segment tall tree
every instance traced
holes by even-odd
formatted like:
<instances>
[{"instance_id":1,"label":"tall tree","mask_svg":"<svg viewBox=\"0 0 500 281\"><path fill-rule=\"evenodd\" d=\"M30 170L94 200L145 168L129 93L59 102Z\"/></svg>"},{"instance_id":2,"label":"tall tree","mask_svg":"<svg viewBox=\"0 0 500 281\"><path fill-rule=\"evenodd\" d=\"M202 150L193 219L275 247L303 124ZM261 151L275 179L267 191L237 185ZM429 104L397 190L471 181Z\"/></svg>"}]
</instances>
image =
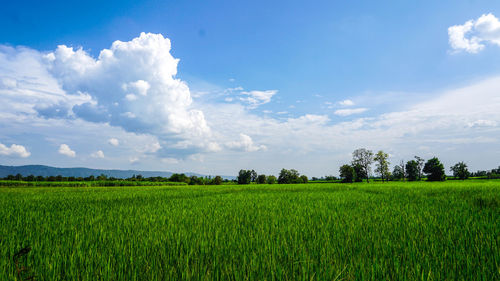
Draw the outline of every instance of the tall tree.
<instances>
[{"instance_id":1,"label":"tall tree","mask_svg":"<svg viewBox=\"0 0 500 281\"><path fill-rule=\"evenodd\" d=\"M464 162L460 162L454 165L455 166L450 167L450 169L453 173L453 176L458 179L463 180L467 179L469 177L470 173L467 168L467 166Z\"/></svg>"},{"instance_id":2,"label":"tall tree","mask_svg":"<svg viewBox=\"0 0 500 281\"><path fill-rule=\"evenodd\" d=\"M418 173L418 180L421 180L422 178L422 174L425 161L424 159L418 156L414 156L415 159L417 163Z\"/></svg>"},{"instance_id":3,"label":"tall tree","mask_svg":"<svg viewBox=\"0 0 500 281\"><path fill-rule=\"evenodd\" d=\"M371 165L373 162L373 152L364 148L359 148L361 149L357 149L352 153L353 157L353 158L352 162L353 166L358 164L359 165L363 168L366 175L367 182L369 182L369 177L371 169Z\"/></svg>"},{"instance_id":4,"label":"tall tree","mask_svg":"<svg viewBox=\"0 0 500 281\"><path fill-rule=\"evenodd\" d=\"M375 171L379 174L382 179L382 181L386 181L385 180L389 181L390 173L389 169L388 154L381 150L377 152L378 153L374 156L373 160L376 161L376 167Z\"/></svg>"},{"instance_id":5,"label":"tall tree","mask_svg":"<svg viewBox=\"0 0 500 281\"><path fill-rule=\"evenodd\" d=\"M433 157L426 162L423 169L423 172L427 174L427 180L430 181L442 181L446 180L444 167L437 157Z\"/></svg>"},{"instance_id":6,"label":"tall tree","mask_svg":"<svg viewBox=\"0 0 500 281\"><path fill-rule=\"evenodd\" d=\"M251 170L251 182L255 182L256 180L258 175L256 171L255 170Z\"/></svg>"},{"instance_id":7,"label":"tall tree","mask_svg":"<svg viewBox=\"0 0 500 281\"><path fill-rule=\"evenodd\" d=\"M401 160L400 162L400 166L402 170L403 175L402 179L404 180L402 181L405 181L406 175L405 169L405 165L404 160Z\"/></svg>"}]
</instances>

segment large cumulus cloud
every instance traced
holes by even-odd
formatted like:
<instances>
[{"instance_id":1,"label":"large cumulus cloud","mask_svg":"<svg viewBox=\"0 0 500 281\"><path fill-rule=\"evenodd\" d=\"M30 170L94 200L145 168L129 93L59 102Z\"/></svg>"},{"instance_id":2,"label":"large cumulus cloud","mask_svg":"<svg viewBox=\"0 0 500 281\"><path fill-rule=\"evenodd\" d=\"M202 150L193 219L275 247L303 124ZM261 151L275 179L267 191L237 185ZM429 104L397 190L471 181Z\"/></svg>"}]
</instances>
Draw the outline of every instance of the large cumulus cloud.
<instances>
[{"instance_id":1,"label":"large cumulus cloud","mask_svg":"<svg viewBox=\"0 0 500 281\"><path fill-rule=\"evenodd\" d=\"M56 50L45 55L44 60L50 73L56 78L66 93L78 95L87 95L92 98L86 102L73 105L70 109L75 116L91 122L102 122L121 127L130 132L151 134L163 137L193 140L199 138L200 142L190 141L193 145L201 147L208 147L212 144L201 141L210 137L211 133L203 112L192 107L192 100L189 88L186 83L176 78L178 60L170 54L171 45L169 38L164 38L161 34L141 33L139 37L127 42L115 41L109 49L103 49L96 59L81 48L77 49L63 45L58 46ZM50 113L50 108L44 108L38 112L45 115L58 116L54 113Z\"/></svg>"}]
</instances>

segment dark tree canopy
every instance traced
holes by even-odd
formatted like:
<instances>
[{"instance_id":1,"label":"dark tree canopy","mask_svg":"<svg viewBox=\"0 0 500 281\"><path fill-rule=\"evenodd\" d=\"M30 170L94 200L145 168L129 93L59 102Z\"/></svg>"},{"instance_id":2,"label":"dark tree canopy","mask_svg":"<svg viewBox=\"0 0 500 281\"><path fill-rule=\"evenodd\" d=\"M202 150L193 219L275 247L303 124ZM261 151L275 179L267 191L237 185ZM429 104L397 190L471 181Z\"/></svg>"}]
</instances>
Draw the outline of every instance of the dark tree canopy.
<instances>
[{"instance_id":1,"label":"dark tree canopy","mask_svg":"<svg viewBox=\"0 0 500 281\"><path fill-rule=\"evenodd\" d=\"M352 165L352 167L354 170L354 181L357 182L363 182L361 181L365 178L368 178L368 174L366 172L365 168L359 164L356 164Z\"/></svg>"},{"instance_id":2,"label":"dark tree canopy","mask_svg":"<svg viewBox=\"0 0 500 281\"><path fill-rule=\"evenodd\" d=\"M302 181L302 183L308 183L308 177L305 175L301 175L300 178Z\"/></svg>"},{"instance_id":3,"label":"dark tree canopy","mask_svg":"<svg viewBox=\"0 0 500 281\"><path fill-rule=\"evenodd\" d=\"M354 168L350 165L344 164L346 165L342 165L339 170L340 176L340 177L344 183L352 183L355 177L355 172Z\"/></svg>"},{"instance_id":4,"label":"dark tree canopy","mask_svg":"<svg viewBox=\"0 0 500 281\"><path fill-rule=\"evenodd\" d=\"M300 175L297 170L291 169L292 170L282 169L280 172L278 179L278 183L281 184L300 183L303 181L299 178Z\"/></svg>"},{"instance_id":5,"label":"dark tree canopy","mask_svg":"<svg viewBox=\"0 0 500 281\"><path fill-rule=\"evenodd\" d=\"M242 170L244 169L240 170L238 175L237 180L238 184L250 184L252 177L252 171L254 170Z\"/></svg>"},{"instance_id":6,"label":"dark tree canopy","mask_svg":"<svg viewBox=\"0 0 500 281\"><path fill-rule=\"evenodd\" d=\"M415 181L417 180L419 176L419 172L418 163L416 160L411 160L407 162L405 166L406 170L406 177L408 180L409 181Z\"/></svg>"},{"instance_id":7,"label":"dark tree canopy","mask_svg":"<svg viewBox=\"0 0 500 281\"><path fill-rule=\"evenodd\" d=\"M267 179L266 175L262 174L260 175L258 175L256 181L257 184L265 184Z\"/></svg>"},{"instance_id":8,"label":"dark tree canopy","mask_svg":"<svg viewBox=\"0 0 500 281\"><path fill-rule=\"evenodd\" d=\"M277 178L273 175L269 175L267 178L267 183L270 184L276 184L277 180Z\"/></svg>"},{"instance_id":9,"label":"dark tree canopy","mask_svg":"<svg viewBox=\"0 0 500 281\"><path fill-rule=\"evenodd\" d=\"M460 162L454 165L455 166L450 167L450 169L453 173L453 176L458 179L463 180L467 179L469 177L470 173L467 168L467 166L464 162Z\"/></svg>"},{"instance_id":10,"label":"dark tree canopy","mask_svg":"<svg viewBox=\"0 0 500 281\"><path fill-rule=\"evenodd\" d=\"M445 174L445 170L443 165L439 160L437 157L433 157L426 162L423 171L426 175L427 173L427 180L430 181L443 181L446 179Z\"/></svg>"},{"instance_id":11,"label":"dark tree canopy","mask_svg":"<svg viewBox=\"0 0 500 281\"><path fill-rule=\"evenodd\" d=\"M223 181L222 177L220 176L215 176L212 181L212 184L217 185L221 185Z\"/></svg>"}]
</instances>

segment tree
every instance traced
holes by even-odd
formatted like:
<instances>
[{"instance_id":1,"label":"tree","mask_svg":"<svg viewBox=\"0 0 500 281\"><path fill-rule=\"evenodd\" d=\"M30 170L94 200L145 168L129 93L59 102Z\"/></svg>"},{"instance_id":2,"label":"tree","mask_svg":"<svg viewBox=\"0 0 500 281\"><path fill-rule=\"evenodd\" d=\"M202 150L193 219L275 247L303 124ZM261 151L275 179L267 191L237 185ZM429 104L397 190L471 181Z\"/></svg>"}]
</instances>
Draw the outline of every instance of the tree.
<instances>
[{"instance_id":1,"label":"tree","mask_svg":"<svg viewBox=\"0 0 500 281\"><path fill-rule=\"evenodd\" d=\"M273 175L269 175L267 178L267 183L270 184L275 184L277 182L277 178Z\"/></svg>"},{"instance_id":2,"label":"tree","mask_svg":"<svg viewBox=\"0 0 500 281\"><path fill-rule=\"evenodd\" d=\"M354 170L354 181L357 182L362 182L363 178L367 178L366 170L359 164L354 164L356 165L352 165L352 167Z\"/></svg>"},{"instance_id":3,"label":"tree","mask_svg":"<svg viewBox=\"0 0 500 281\"><path fill-rule=\"evenodd\" d=\"M184 182L188 183L190 182L190 178L186 176L186 175L182 173L180 174L175 173L170 176L169 181L174 182ZM137 176L137 179L139 179L139 176Z\"/></svg>"},{"instance_id":4,"label":"tree","mask_svg":"<svg viewBox=\"0 0 500 281\"><path fill-rule=\"evenodd\" d=\"M193 176L190 177L190 179L189 184L192 185L204 185L204 179L202 177L198 177L193 175Z\"/></svg>"},{"instance_id":5,"label":"tree","mask_svg":"<svg viewBox=\"0 0 500 281\"><path fill-rule=\"evenodd\" d=\"M402 178L404 182L405 180L406 172L404 160L401 160L400 162L400 166L402 170L403 177Z\"/></svg>"},{"instance_id":6,"label":"tree","mask_svg":"<svg viewBox=\"0 0 500 281\"><path fill-rule=\"evenodd\" d=\"M212 184L217 185L221 185L223 180L222 177L217 175L217 176L214 177L212 181Z\"/></svg>"},{"instance_id":7,"label":"tree","mask_svg":"<svg viewBox=\"0 0 500 281\"><path fill-rule=\"evenodd\" d=\"M238 184L250 184L252 176L252 170L240 170L237 178Z\"/></svg>"},{"instance_id":8,"label":"tree","mask_svg":"<svg viewBox=\"0 0 500 281\"><path fill-rule=\"evenodd\" d=\"M340 176L340 177L344 183L352 183L354 178L355 178L355 172L354 168L350 165L344 164L346 165L342 165L339 170Z\"/></svg>"},{"instance_id":9,"label":"tree","mask_svg":"<svg viewBox=\"0 0 500 281\"><path fill-rule=\"evenodd\" d=\"M257 178L258 175L257 175L256 171L252 170L251 171L251 182L255 182Z\"/></svg>"},{"instance_id":10,"label":"tree","mask_svg":"<svg viewBox=\"0 0 500 281\"><path fill-rule=\"evenodd\" d=\"M428 160L425 164L423 170L423 172L427 174L427 180L430 181L444 181L445 179L445 172L443 164L441 163L437 157L433 157L433 158Z\"/></svg>"},{"instance_id":11,"label":"tree","mask_svg":"<svg viewBox=\"0 0 500 281\"><path fill-rule=\"evenodd\" d=\"M414 158L415 158L418 165L417 164L418 172L418 180L421 180L422 178L422 172L424 165L425 160L422 158L418 156L414 156Z\"/></svg>"},{"instance_id":12,"label":"tree","mask_svg":"<svg viewBox=\"0 0 500 281\"><path fill-rule=\"evenodd\" d=\"M455 166L450 167L450 169L453 173L453 176L458 179L463 180L467 179L469 177L470 173L467 168L467 166L464 162L460 162L454 165Z\"/></svg>"},{"instance_id":13,"label":"tree","mask_svg":"<svg viewBox=\"0 0 500 281\"><path fill-rule=\"evenodd\" d=\"M394 180L395 179L399 180L404 179L405 175L404 174L404 168L399 165L396 165L393 170L392 176Z\"/></svg>"},{"instance_id":14,"label":"tree","mask_svg":"<svg viewBox=\"0 0 500 281\"><path fill-rule=\"evenodd\" d=\"M265 184L266 182L266 175L262 174L260 175L258 175L256 180L257 184Z\"/></svg>"},{"instance_id":15,"label":"tree","mask_svg":"<svg viewBox=\"0 0 500 281\"><path fill-rule=\"evenodd\" d=\"M418 178L418 162L414 160L411 160L407 162L405 167L406 169L406 177L408 180L409 181L416 181Z\"/></svg>"},{"instance_id":16,"label":"tree","mask_svg":"<svg viewBox=\"0 0 500 281\"><path fill-rule=\"evenodd\" d=\"M306 175L301 175L300 178L300 180L301 178L303 183L308 183L308 177Z\"/></svg>"},{"instance_id":17,"label":"tree","mask_svg":"<svg viewBox=\"0 0 500 281\"><path fill-rule=\"evenodd\" d=\"M377 172L380 176L383 182L385 180L389 181L390 172L389 169L389 164L390 164L387 159L388 159L388 154L381 150L377 152L377 153L373 159L373 160L377 162L375 172Z\"/></svg>"},{"instance_id":18,"label":"tree","mask_svg":"<svg viewBox=\"0 0 500 281\"><path fill-rule=\"evenodd\" d=\"M369 182L369 176L371 169L371 165L373 162L373 152L364 148L359 148L361 149L357 149L352 153L353 157L353 158L352 162L353 166L358 165L360 165L363 169L366 175L367 182Z\"/></svg>"},{"instance_id":19,"label":"tree","mask_svg":"<svg viewBox=\"0 0 500 281\"><path fill-rule=\"evenodd\" d=\"M290 170L284 169L283 168L280 172L278 179L278 183L281 184L287 184L294 183L298 183L299 179L299 175L298 171L293 169Z\"/></svg>"}]
</instances>

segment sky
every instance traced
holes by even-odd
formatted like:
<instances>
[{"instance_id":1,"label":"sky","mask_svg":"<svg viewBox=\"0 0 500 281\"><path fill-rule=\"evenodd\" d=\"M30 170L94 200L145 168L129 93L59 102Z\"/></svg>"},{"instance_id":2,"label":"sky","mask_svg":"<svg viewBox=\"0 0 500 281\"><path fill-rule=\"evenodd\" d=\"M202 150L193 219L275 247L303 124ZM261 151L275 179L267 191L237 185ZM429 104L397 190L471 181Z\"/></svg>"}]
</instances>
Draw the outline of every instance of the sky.
<instances>
[{"instance_id":1,"label":"sky","mask_svg":"<svg viewBox=\"0 0 500 281\"><path fill-rule=\"evenodd\" d=\"M1 4L0 17L0 165L44 164L59 167L79 167L194 172L213 175L236 175L240 169L254 169L259 173L277 175L282 168L293 169L310 176L338 175L339 166L350 162L355 149L362 148L389 153L391 166L410 160L416 155L428 159L437 156L447 168L460 161L466 162L472 171L493 169L500 165L500 2L472 0L462 1L124 1L11 1Z\"/></svg>"}]
</instances>

